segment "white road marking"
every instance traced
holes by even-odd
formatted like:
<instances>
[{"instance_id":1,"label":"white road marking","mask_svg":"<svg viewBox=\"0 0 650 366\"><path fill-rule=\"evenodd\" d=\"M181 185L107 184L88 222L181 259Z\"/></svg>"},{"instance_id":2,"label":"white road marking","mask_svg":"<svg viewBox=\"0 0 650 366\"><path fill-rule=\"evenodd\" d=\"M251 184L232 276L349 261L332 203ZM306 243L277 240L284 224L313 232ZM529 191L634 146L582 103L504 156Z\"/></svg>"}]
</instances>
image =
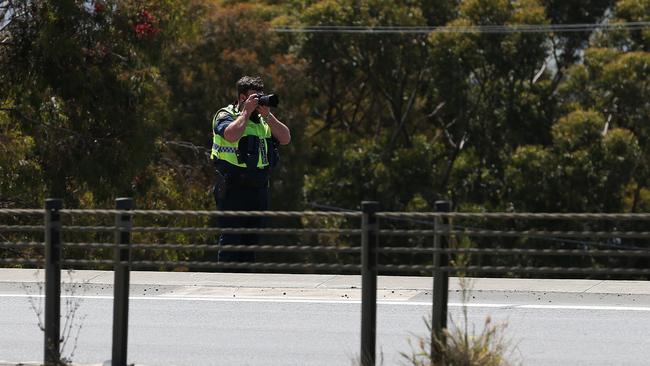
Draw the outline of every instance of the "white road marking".
<instances>
[{"instance_id":1,"label":"white road marking","mask_svg":"<svg viewBox=\"0 0 650 366\"><path fill-rule=\"evenodd\" d=\"M263 297L248 298L200 297L163 296L131 296L128 300L135 301L192 301L215 302L290 303L336 304L360 304L361 300L339 300L319 299ZM526 304L490 303L458 303L452 302L447 305L453 307L484 308L519 309L566 310L619 311L639 311L650 312L650 306L616 306L582 305ZM378 300L377 305L412 306L432 306L431 302L412 301L404 300ZM113 296L99 295L83 295L77 296L61 295L61 298L70 298L89 299L112 300ZM0 294L0 298L44 298L44 295L15 294Z\"/></svg>"}]
</instances>

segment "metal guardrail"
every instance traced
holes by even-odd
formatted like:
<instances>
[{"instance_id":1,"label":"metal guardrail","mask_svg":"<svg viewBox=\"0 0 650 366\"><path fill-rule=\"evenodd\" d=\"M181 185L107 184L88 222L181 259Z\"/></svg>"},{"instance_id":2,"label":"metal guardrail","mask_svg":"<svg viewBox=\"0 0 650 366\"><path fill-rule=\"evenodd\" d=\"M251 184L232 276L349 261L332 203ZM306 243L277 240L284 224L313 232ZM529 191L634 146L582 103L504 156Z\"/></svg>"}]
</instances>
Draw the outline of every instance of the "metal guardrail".
<instances>
[{"instance_id":1,"label":"metal guardrail","mask_svg":"<svg viewBox=\"0 0 650 366\"><path fill-rule=\"evenodd\" d=\"M116 199L116 209L108 210L63 209L61 200L47 199L44 210L26 209L0 209L0 265L44 266L46 274L44 365L59 365L60 271L64 267L112 266L115 272L112 364L122 366L127 364L128 312L128 295L131 270L171 266L212 270L301 271L337 273L362 273L361 365L375 365L377 274L382 273L413 273L433 275L432 333L442 338L447 319L448 274L452 273L465 275L474 274L601 276L649 276L650 234L643 225L650 221L650 214L536 213L470 213L450 212L450 202L436 202L435 212L417 213L379 212L377 202L363 202L358 212L303 211L211 211L133 210L131 198ZM160 260L137 257L155 251L178 251L187 252L246 251L287 255L328 255L336 261L261 261L253 263L219 262L208 260ZM302 220L299 227L240 228L222 227L206 222L184 226L167 222L150 224L159 219L209 219L234 216ZM198 235L223 234L261 234L282 239L282 244L226 245L168 242L158 236L178 233L187 238ZM113 253L113 258L69 258L61 253L82 249ZM330 222L323 227L313 227L308 220L337 220L334 228ZM104 239L64 241L62 237L78 239L93 234ZM329 245L307 243L322 237L331 239ZM90 219L102 224L82 225L73 223ZM25 220L44 217L43 225ZM134 225L133 220L144 220L147 225ZM473 223L472 227L459 225L464 220ZM134 235L140 236L138 243L131 243ZM107 234L113 234L113 241L107 242ZM413 223L427 228L411 228ZM575 224L581 224L584 229L576 229Z\"/></svg>"}]
</instances>

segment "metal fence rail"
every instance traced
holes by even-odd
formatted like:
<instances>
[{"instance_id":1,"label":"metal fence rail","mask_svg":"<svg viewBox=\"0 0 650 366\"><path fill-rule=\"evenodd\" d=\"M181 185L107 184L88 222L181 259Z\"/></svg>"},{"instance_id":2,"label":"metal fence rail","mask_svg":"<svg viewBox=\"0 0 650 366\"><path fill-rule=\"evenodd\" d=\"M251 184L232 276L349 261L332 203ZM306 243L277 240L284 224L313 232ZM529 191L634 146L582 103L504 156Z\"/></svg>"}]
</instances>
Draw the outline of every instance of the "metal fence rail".
<instances>
[{"instance_id":1,"label":"metal fence rail","mask_svg":"<svg viewBox=\"0 0 650 366\"><path fill-rule=\"evenodd\" d=\"M632 221L645 221L650 220L650 213L513 213L491 212L473 213L453 212L380 212L376 214L378 218L404 218L421 219L425 218L432 219L437 217L451 219L516 219L539 220L609 220Z\"/></svg>"},{"instance_id":2,"label":"metal fence rail","mask_svg":"<svg viewBox=\"0 0 650 366\"><path fill-rule=\"evenodd\" d=\"M449 202L436 202L435 212L410 213L398 212L380 212L376 202L362 202L361 211L347 212L313 211L212 211L132 210L133 202L127 198L116 200L116 209L102 210L63 209L61 200L47 199L44 210L26 209L0 209L0 265L44 267L46 271L45 365L54 365L59 363L60 274L61 268L114 268L115 278L112 363L122 366L127 364L129 274L132 269L165 269L182 267L196 270L333 273L362 273L362 303L360 357L362 366L375 365L377 274L382 273L433 276L432 336L443 337L447 319L448 274L472 275L545 276L644 278L650 276L650 231L645 231L650 214L539 213L468 213L452 212ZM219 227L215 219L234 216L267 218L282 221L282 225L259 228ZM216 245L216 234L260 234L277 243ZM267 256L254 263L218 262L209 258L217 251L252 252ZM44 222L34 222L40 217Z\"/></svg>"},{"instance_id":3,"label":"metal fence rail","mask_svg":"<svg viewBox=\"0 0 650 366\"><path fill-rule=\"evenodd\" d=\"M348 218L361 218L361 212L344 212L322 211L212 211L164 210L111 210L107 209L101 210L75 209L64 209L59 212L63 215L122 215L126 214L134 216L171 216L175 217L188 216L201 217L205 216L216 217L275 217L292 218L310 216L343 217ZM14 212L18 213L27 211L32 214L36 211L42 215L42 211L35 210L5 210L7 214Z\"/></svg>"}]
</instances>

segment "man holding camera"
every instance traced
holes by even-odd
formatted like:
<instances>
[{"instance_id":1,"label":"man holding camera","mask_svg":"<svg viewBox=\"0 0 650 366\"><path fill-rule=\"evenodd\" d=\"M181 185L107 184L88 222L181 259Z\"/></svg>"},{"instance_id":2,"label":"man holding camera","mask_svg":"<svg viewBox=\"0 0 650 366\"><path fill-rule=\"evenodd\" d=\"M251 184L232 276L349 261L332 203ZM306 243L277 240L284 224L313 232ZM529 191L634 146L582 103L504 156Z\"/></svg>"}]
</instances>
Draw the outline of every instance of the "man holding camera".
<instances>
[{"instance_id":1,"label":"man holding camera","mask_svg":"<svg viewBox=\"0 0 650 366\"><path fill-rule=\"evenodd\" d=\"M226 211L262 211L268 209L270 171L278 162L277 144L287 145L291 138L289 128L271 113L270 108L278 105L278 97L272 94L265 96L262 78L245 76L237 81L238 101L218 111L212 120L213 138L211 157L215 165L217 181L214 187L214 197L218 209ZM231 228L262 228L263 221L261 217L224 217L219 219L220 227ZM258 234L221 234L218 245L231 245L235 244L254 245L258 244ZM255 256L253 252L219 251L218 258L219 262L254 262Z\"/></svg>"}]
</instances>

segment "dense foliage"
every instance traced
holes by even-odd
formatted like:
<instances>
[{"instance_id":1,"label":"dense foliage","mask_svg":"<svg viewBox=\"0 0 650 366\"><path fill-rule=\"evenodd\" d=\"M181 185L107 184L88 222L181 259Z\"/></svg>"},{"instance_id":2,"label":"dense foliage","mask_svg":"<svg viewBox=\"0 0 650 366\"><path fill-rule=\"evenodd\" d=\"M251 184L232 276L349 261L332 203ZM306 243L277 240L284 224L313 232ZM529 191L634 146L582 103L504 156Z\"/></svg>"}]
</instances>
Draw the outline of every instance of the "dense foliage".
<instances>
[{"instance_id":1,"label":"dense foliage","mask_svg":"<svg viewBox=\"0 0 650 366\"><path fill-rule=\"evenodd\" d=\"M491 210L636 212L650 209L650 94L650 30L559 33L443 33L421 34L279 33L272 30L280 26L323 25L398 25L402 26L583 23L639 21L650 20L649 1L620 0L560 1L524 0L410 1L391 2L375 0L278 1L64 0L58 1L0 0L0 130L0 205L7 207L41 207L44 196L64 197L67 207L108 206L116 196L135 196L138 207L209 209L212 173L207 154L210 144L210 118L217 108L235 99L234 82L243 74L263 74L269 89L281 95L282 103L276 114L292 128L293 144L283 150L283 164L273 176L273 206L284 209L301 209L313 203L354 209L362 199L377 199L387 210L429 210L437 199L451 199L460 207Z\"/></svg>"}]
</instances>

